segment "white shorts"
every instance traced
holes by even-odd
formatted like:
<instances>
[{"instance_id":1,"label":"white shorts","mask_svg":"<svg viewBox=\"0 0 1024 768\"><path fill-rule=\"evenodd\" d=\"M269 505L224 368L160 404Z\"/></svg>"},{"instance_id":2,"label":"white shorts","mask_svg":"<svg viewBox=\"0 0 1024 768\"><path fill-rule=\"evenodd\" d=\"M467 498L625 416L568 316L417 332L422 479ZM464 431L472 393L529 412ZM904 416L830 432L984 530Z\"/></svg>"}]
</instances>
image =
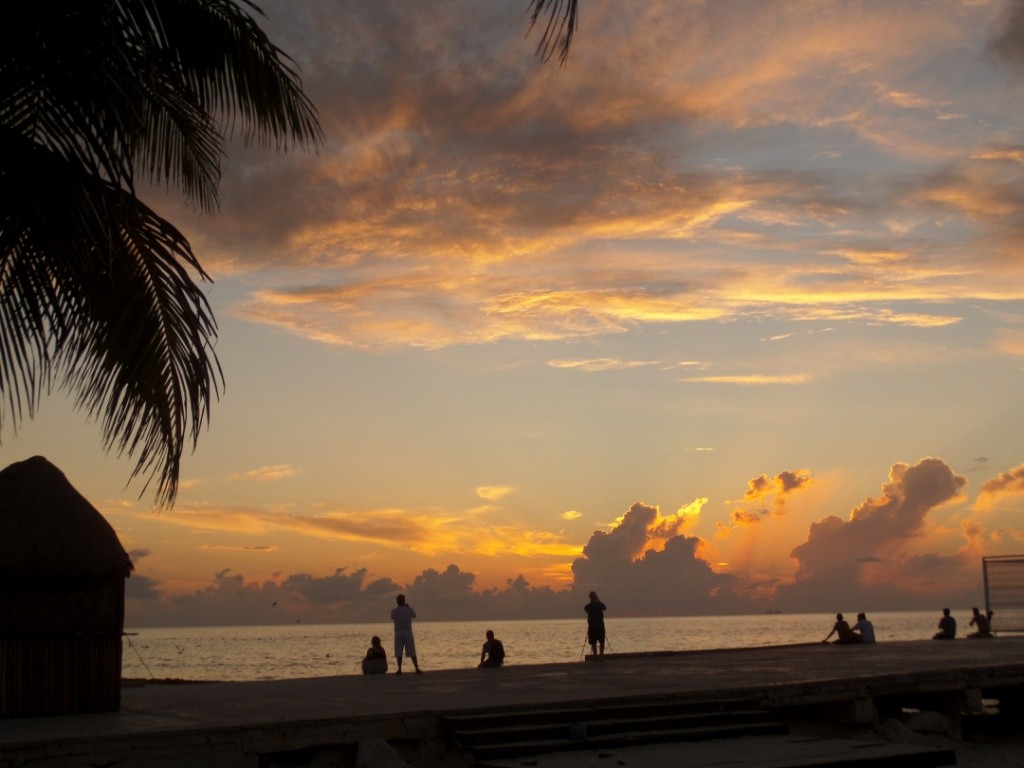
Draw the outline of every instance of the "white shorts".
<instances>
[{"instance_id":1,"label":"white shorts","mask_svg":"<svg viewBox=\"0 0 1024 768\"><path fill-rule=\"evenodd\" d=\"M404 650L406 656L412 658L416 658L415 644L413 634L411 630L395 631L394 638L395 658L402 658Z\"/></svg>"}]
</instances>

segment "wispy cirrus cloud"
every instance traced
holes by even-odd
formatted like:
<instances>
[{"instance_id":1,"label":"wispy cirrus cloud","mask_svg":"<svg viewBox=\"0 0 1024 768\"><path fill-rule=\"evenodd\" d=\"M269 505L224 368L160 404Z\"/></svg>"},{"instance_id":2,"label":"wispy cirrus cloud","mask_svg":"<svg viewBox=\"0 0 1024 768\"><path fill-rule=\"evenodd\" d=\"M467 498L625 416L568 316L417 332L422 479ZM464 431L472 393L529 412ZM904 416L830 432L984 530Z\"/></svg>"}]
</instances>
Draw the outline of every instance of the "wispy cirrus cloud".
<instances>
[{"instance_id":1,"label":"wispy cirrus cloud","mask_svg":"<svg viewBox=\"0 0 1024 768\"><path fill-rule=\"evenodd\" d=\"M525 556L555 556L570 557L579 552L579 546L568 542L563 534L489 522L480 511L451 512L435 509L412 510L401 508L366 509L332 509L315 514L284 513L253 509L206 507L180 507L158 519L159 524L206 532L231 533L241 536L270 538L285 532L315 539L365 543L384 548L404 550L430 555L468 553L487 555L510 554ZM203 545L205 547L247 548L253 545ZM254 545L255 551L263 551L268 545Z\"/></svg>"},{"instance_id":2,"label":"wispy cirrus cloud","mask_svg":"<svg viewBox=\"0 0 1024 768\"><path fill-rule=\"evenodd\" d=\"M514 492L514 488L506 486L486 485L488 486L479 486L476 490L478 497L490 501L496 501L500 500Z\"/></svg>"},{"instance_id":3,"label":"wispy cirrus cloud","mask_svg":"<svg viewBox=\"0 0 1024 768\"><path fill-rule=\"evenodd\" d=\"M700 383L723 384L746 386L794 385L807 384L811 377L806 374L737 374L725 375L719 375L697 376L679 379L679 381L687 383Z\"/></svg>"},{"instance_id":4,"label":"wispy cirrus cloud","mask_svg":"<svg viewBox=\"0 0 1024 768\"><path fill-rule=\"evenodd\" d=\"M270 482L293 477L298 473L299 469L287 464L282 464L278 465L270 465L261 467L232 475L230 480L254 480L260 482Z\"/></svg>"},{"instance_id":5,"label":"wispy cirrus cloud","mask_svg":"<svg viewBox=\"0 0 1024 768\"><path fill-rule=\"evenodd\" d=\"M573 359L556 359L547 361L547 365L554 368L583 370L589 372L599 372L613 370L623 370L662 365L657 361L622 360L611 358L577 358Z\"/></svg>"}]
</instances>

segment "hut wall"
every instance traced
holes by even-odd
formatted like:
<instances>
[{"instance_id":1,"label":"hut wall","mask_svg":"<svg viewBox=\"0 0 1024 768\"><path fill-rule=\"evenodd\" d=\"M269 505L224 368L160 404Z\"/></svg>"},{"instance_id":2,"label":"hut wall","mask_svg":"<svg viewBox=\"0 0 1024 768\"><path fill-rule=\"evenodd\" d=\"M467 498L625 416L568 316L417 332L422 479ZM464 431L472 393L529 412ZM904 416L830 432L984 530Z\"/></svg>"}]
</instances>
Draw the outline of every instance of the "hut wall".
<instances>
[{"instance_id":1,"label":"hut wall","mask_svg":"<svg viewBox=\"0 0 1024 768\"><path fill-rule=\"evenodd\" d=\"M15 717L113 711L119 710L122 650L124 578L116 575L106 580L49 590L43 585L7 585L0 593L0 616L8 617L0 626L0 717Z\"/></svg>"}]
</instances>

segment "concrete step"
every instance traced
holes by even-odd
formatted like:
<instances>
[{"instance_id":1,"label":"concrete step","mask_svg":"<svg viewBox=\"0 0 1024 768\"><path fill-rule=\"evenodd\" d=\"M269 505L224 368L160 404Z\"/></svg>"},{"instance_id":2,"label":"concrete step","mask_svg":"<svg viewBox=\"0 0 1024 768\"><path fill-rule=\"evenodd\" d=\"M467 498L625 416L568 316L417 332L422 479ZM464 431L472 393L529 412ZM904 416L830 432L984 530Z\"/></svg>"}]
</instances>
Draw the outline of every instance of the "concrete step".
<instances>
[{"instance_id":1,"label":"concrete step","mask_svg":"<svg viewBox=\"0 0 1024 768\"><path fill-rule=\"evenodd\" d=\"M624 702L577 703L544 707L516 708L506 708L478 713L450 715L444 718L446 726L450 731L467 731L500 727L513 723L521 725L584 722L608 719L630 719L660 716L671 713L676 715L695 714L713 714L731 712L759 710L759 700L746 697L726 698L710 700L676 699L649 699Z\"/></svg>"},{"instance_id":2,"label":"concrete step","mask_svg":"<svg viewBox=\"0 0 1024 768\"><path fill-rule=\"evenodd\" d=\"M750 697L727 697L713 700L676 699L656 699L595 703L582 702L542 708L504 710L448 716L444 720L444 730L449 739L469 751L476 760L521 757L540 754L596 748L618 748L634 745L687 741L691 742L769 734L786 734L787 725L776 721Z\"/></svg>"},{"instance_id":3,"label":"concrete step","mask_svg":"<svg viewBox=\"0 0 1024 768\"><path fill-rule=\"evenodd\" d=\"M785 733L787 728L786 724L775 722L709 725L693 728L677 728L661 730L631 731L628 723L622 723L617 731L592 736L588 733L564 733L563 737L517 740L472 746L464 745L478 762L489 759L522 757L546 753L598 749L621 748L649 744L661 744L686 741L690 742Z\"/></svg>"},{"instance_id":4,"label":"concrete step","mask_svg":"<svg viewBox=\"0 0 1024 768\"><path fill-rule=\"evenodd\" d=\"M950 748L832 738L812 738L804 736L770 735L684 743L664 743L569 752L546 753L523 757L488 758L478 761L478 768L521 768L528 766L539 768L617 768L621 766L636 768L720 768L755 765L759 768L854 768L862 766L874 768L942 768L956 765L956 753Z\"/></svg>"},{"instance_id":5,"label":"concrete step","mask_svg":"<svg viewBox=\"0 0 1024 768\"><path fill-rule=\"evenodd\" d=\"M490 744L503 744L525 741L576 739L587 739L627 732L689 730L693 731L706 727L761 724L772 721L771 714L763 710L741 710L733 712L695 713L686 712L682 713L664 712L654 715L632 713L624 716L620 710L602 712L604 719L592 719L589 713L572 712L570 717L525 723L514 717L505 718L500 725L483 728L467 728L465 723L455 726L449 734L456 741L470 748Z\"/></svg>"}]
</instances>

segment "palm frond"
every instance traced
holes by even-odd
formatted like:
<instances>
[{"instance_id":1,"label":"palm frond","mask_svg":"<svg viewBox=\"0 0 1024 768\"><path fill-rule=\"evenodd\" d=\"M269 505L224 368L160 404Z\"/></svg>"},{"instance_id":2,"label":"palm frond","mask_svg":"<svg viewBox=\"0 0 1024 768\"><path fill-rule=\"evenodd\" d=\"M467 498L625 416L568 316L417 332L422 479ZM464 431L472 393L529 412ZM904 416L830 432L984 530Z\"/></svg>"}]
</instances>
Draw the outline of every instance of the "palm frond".
<instances>
[{"instance_id":1,"label":"palm frond","mask_svg":"<svg viewBox=\"0 0 1024 768\"><path fill-rule=\"evenodd\" d=\"M290 59L271 42L252 16L232 0L133 0L128 9L135 14L145 9L145 18L132 20L140 38L138 49L145 52L135 66L145 67L153 90L147 94L152 116L158 116L165 100L170 102L162 114L178 122L163 120L160 131L146 130L139 134L139 151L150 160L146 170L152 174L160 162L164 177L178 181L196 178L194 172L208 165L215 154L218 162L223 138L240 126L246 142L259 142L282 150L294 145L316 149L323 136L314 107L302 90L300 78ZM175 108L184 100L196 106L194 115ZM167 162L178 140L180 163ZM255 4L241 0L257 14L263 14Z\"/></svg>"},{"instance_id":2,"label":"palm frond","mask_svg":"<svg viewBox=\"0 0 1024 768\"><path fill-rule=\"evenodd\" d=\"M155 480L158 506L172 505L175 497L182 453L190 438L193 446L209 417L211 400L218 395L223 378L212 347L217 328L205 296L193 280L189 270L207 279L183 235L128 192L19 137L0 136L0 288L0 316L3 322L0 380L16 423L20 417L23 392L30 414L41 387L55 382L74 394L78 406L100 422L105 447L137 458L132 478L142 473Z\"/></svg>"},{"instance_id":3,"label":"palm frond","mask_svg":"<svg viewBox=\"0 0 1024 768\"><path fill-rule=\"evenodd\" d=\"M174 186L207 211L215 207L225 140L238 125L247 141L316 149L323 136L314 107L303 92L295 63L269 41L254 17L263 14L251 0L35 0L6 8L0 30L0 428L32 416L43 393L56 384L73 392L79 407L101 422L105 448L136 457L135 471L157 480L157 503L162 506L174 503L183 446L196 440L223 381L213 348L217 330L208 302L192 276L208 280L184 236L139 201L134 192L138 176Z\"/></svg>"},{"instance_id":4,"label":"palm frond","mask_svg":"<svg viewBox=\"0 0 1024 768\"><path fill-rule=\"evenodd\" d=\"M535 54L546 63L557 51L560 66L566 66L572 40L578 21L578 0L531 0L530 8L532 12L530 26L531 32L541 14L547 10L548 19Z\"/></svg>"},{"instance_id":5,"label":"palm frond","mask_svg":"<svg viewBox=\"0 0 1024 768\"><path fill-rule=\"evenodd\" d=\"M270 41L251 14L233 0L38 0L9 10L0 29L0 122L120 186L132 190L137 174L181 188L182 193L208 211L214 209L225 136L241 125L246 141L259 141L283 150L293 145L316 149L323 136L314 107L304 93L294 63ZM249 0L238 0L259 16L263 13Z\"/></svg>"}]
</instances>

